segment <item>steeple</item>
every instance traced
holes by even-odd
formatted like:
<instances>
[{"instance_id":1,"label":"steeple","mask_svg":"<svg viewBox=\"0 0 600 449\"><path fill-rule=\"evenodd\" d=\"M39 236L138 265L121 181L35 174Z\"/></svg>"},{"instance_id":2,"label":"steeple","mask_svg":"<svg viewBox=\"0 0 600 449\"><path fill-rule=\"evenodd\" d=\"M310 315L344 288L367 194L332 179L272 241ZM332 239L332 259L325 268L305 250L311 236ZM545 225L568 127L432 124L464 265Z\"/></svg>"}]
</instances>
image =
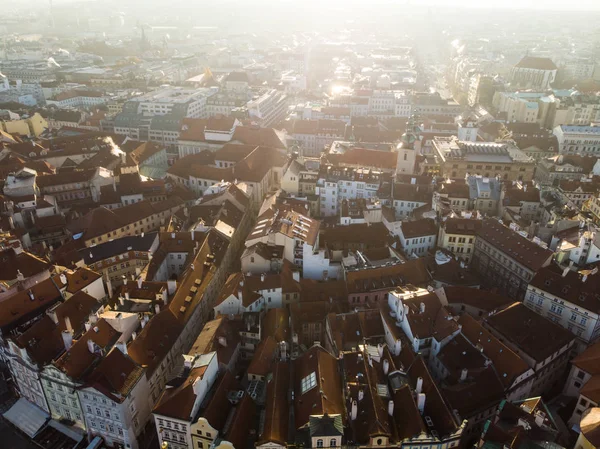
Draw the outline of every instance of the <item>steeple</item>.
<instances>
[{"instance_id":1,"label":"steeple","mask_svg":"<svg viewBox=\"0 0 600 449\"><path fill-rule=\"evenodd\" d=\"M420 140L420 134L421 130L418 124L418 115L412 114L409 118L407 122L406 129L405 133L401 136L401 147L408 149L408 148L413 149L417 140Z\"/></svg>"},{"instance_id":2,"label":"steeple","mask_svg":"<svg viewBox=\"0 0 600 449\"><path fill-rule=\"evenodd\" d=\"M146 50L150 49L151 46L145 34L144 26L142 24L141 28L141 32L140 47L142 51L146 51Z\"/></svg>"}]
</instances>

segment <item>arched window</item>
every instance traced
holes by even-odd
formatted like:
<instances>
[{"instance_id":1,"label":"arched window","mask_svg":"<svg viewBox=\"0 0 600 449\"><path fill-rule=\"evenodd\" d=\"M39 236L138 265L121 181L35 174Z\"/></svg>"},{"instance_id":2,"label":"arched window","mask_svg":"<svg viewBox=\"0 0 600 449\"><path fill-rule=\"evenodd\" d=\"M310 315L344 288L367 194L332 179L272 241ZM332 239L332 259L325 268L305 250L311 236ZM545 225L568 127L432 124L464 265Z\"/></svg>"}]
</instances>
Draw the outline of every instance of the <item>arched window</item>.
<instances>
[{"instance_id":1,"label":"arched window","mask_svg":"<svg viewBox=\"0 0 600 449\"><path fill-rule=\"evenodd\" d=\"M317 448L323 448L323 441L322 439L318 439L317 442Z\"/></svg>"},{"instance_id":2,"label":"arched window","mask_svg":"<svg viewBox=\"0 0 600 449\"><path fill-rule=\"evenodd\" d=\"M330 440L330 447L337 447L337 442L335 438L334 438Z\"/></svg>"}]
</instances>

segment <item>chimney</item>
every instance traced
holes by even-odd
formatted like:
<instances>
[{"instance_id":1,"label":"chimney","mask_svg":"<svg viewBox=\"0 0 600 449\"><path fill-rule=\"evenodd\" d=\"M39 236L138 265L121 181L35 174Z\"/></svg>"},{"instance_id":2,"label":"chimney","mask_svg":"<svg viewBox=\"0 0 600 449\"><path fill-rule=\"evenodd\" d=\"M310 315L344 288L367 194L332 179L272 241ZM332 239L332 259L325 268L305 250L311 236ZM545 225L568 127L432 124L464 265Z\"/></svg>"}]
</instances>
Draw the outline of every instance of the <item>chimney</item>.
<instances>
[{"instance_id":1,"label":"chimney","mask_svg":"<svg viewBox=\"0 0 600 449\"><path fill-rule=\"evenodd\" d=\"M89 352L93 354L95 349L95 343L92 339L88 339L87 342L87 344Z\"/></svg>"},{"instance_id":2,"label":"chimney","mask_svg":"<svg viewBox=\"0 0 600 449\"><path fill-rule=\"evenodd\" d=\"M167 281L168 289L168 293L169 295L173 295L175 292L177 288L177 281L175 280L169 280Z\"/></svg>"},{"instance_id":3,"label":"chimney","mask_svg":"<svg viewBox=\"0 0 600 449\"><path fill-rule=\"evenodd\" d=\"M93 324L95 324L97 321L97 316L93 313L89 315L89 321Z\"/></svg>"},{"instance_id":4,"label":"chimney","mask_svg":"<svg viewBox=\"0 0 600 449\"><path fill-rule=\"evenodd\" d=\"M119 304L122 306L124 306L124 298L121 296L119 296L118 301L119 299Z\"/></svg>"},{"instance_id":5,"label":"chimney","mask_svg":"<svg viewBox=\"0 0 600 449\"><path fill-rule=\"evenodd\" d=\"M159 304L155 304L155 314L158 314L160 311L160 306Z\"/></svg>"},{"instance_id":6,"label":"chimney","mask_svg":"<svg viewBox=\"0 0 600 449\"><path fill-rule=\"evenodd\" d=\"M358 405L356 400L354 400L352 401L351 412L351 419L352 421L356 420L358 411Z\"/></svg>"},{"instance_id":7,"label":"chimney","mask_svg":"<svg viewBox=\"0 0 600 449\"><path fill-rule=\"evenodd\" d=\"M85 329L86 332L90 330L91 328L91 323L88 321L87 321L84 323Z\"/></svg>"},{"instance_id":8,"label":"chimney","mask_svg":"<svg viewBox=\"0 0 600 449\"><path fill-rule=\"evenodd\" d=\"M72 335L73 331L73 330L70 319L69 317L65 317L65 327L67 331L69 331Z\"/></svg>"},{"instance_id":9,"label":"chimney","mask_svg":"<svg viewBox=\"0 0 600 449\"><path fill-rule=\"evenodd\" d=\"M112 297L113 295L113 289L112 282L108 276L107 275L106 284L109 297Z\"/></svg>"},{"instance_id":10,"label":"chimney","mask_svg":"<svg viewBox=\"0 0 600 449\"><path fill-rule=\"evenodd\" d=\"M54 323L54 324L58 324L58 318L56 313L55 310L48 310L47 315L51 318Z\"/></svg>"},{"instance_id":11,"label":"chimney","mask_svg":"<svg viewBox=\"0 0 600 449\"><path fill-rule=\"evenodd\" d=\"M265 280L265 275L263 272L261 275L261 282L264 282Z\"/></svg>"},{"instance_id":12,"label":"chimney","mask_svg":"<svg viewBox=\"0 0 600 449\"><path fill-rule=\"evenodd\" d=\"M422 377L418 377L417 379L416 388L416 392L417 394L421 394L422 390L423 383L423 379Z\"/></svg>"},{"instance_id":13,"label":"chimney","mask_svg":"<svg viewBox=\"0 0 600 449\"><path fill-rule=\"evenodd\" d=\"M141 277L140 276L137 280L137 284L139 290L140 288L141 290L142 286L143 281Z\"/></svg>"},{"instance_id":14,"label":"chimney","mask_svg":"<svg viewBox=\"0 0 600 449\"><path fill-rule=\"evenodd\" d=\"M127 355L127 346L126 342L118 342L116 345L116 346L123 354Z\"/></svg>"},{"instance_id":15,"label":"chimney","mask_svg":"<svg viewBox=\"0 0 600 449\"><path fill-rule=\"evenodd\" d=\"M17 270L17 280L20 281L24 281L24 275L19 271L21 270Z\"/></svg>"},{"instance_id":16,"label":"chimney","mask_svg":"<svg viewBox=\"0 0 600 449\"><path fill-rule=\"evenodd\" d=\"M400 340L396 340L394 343L394 354L397 356L399 356L401 351L401 342Z\"/></svg>"},{"instance_id":17,"label":"chimney","mask_svg":"<svg viewBox=\"0 0 600 449\"><path fill-rule=\"evenodd\" d=\"M135 270L136 276L140 276L141 272L141 268L140 267L136 267Z\"/></svg>"},{"instance_id":18,"label":"chimney","mask_svg":"<svg viewBox=\"0 0 600 449\"><path fill-rule=\"evenodd\" d=\"M145 327L146 323L145 319L143 317L140 321L141 328L143 329Z\"/></svg>"},{"instance_id":19,"label":"chimney","mask_svg":"<svg viewBox=\"0 0 600 449\"><path fill-rule=\"evenodd\" d=\"M163 300L163 302L165 306L168 305L168 296L167 292L165 292L162 298Z\"/></svg>"},{"instance_id":20,"label":"chimney","mask_svg":"<svg viewBox=\"0 0 600 449\"><path fill-rule=\"evenodd\" d=\"M125 292L125 299L128 300L130 299L130 295L129 292Z\"/></svg>"},{"instance_id":21,"label":"chimney","mask_svg":"<svg viewBox=\"0 0 600 449\"><path fill-rule=\"evenodd\" d=\"M194 241L195 239L195 230L193 229L190 231L191 235L191 240Z\"/></svg>"},{"instance_id":22,"label":"chimney","mask_svg":"<svg viewBox=\"0 0 600 449\"><path fill-rule=\"evenodd\" d=\"M420 304L420 312L421 314L425 313L425 305L422 301Z\"/></svg>"},{"instance_id":23,"label":"chimney","mask_svg":"<svg viewBox=\"0 0 600 449\"><path fill-rule=\"evenodd\" d=\"M29 289L28 294L31 301L35 300L35 297L31 289L30 291Z\"/></svg>"},{"instance_id":24,"label":"chimney","mask_svg":"<svg viewBox=\"0 0 600 449\"><path fill-rule=\"evenodd\" d=\"M566 276L570 270L570 269L571 268L567 267L563 270L562 275L562 277L566 277Z\"/></svg>"},{"instance_id":25,"label":"chimney","mask_svg":"<svg viewBox=\"0 0 600 449\"><path fill-rule=\"evenodd\" d=\"M388 405L388 414L391 416L393 416L394 408L394 404L393 400L389 400Z\"/></svg>"},{"instance_id":26,"label":"chimney","mask_svg":"<svg viewBox=\"0 0 600 449\"><path fill-rule=\"evenodd\" d=\"M63 273L61 273L60 276L60 280L61 284L66 286L67 284L67 278L65 274Z\"/></svg>"},{"instance_id":27,"label":"chimney","mask_svg":"<svg viewBox=\"0 0 600 449\"><path fill-rule=\"evenodd\" d=\"M127 285L128 281L127 276L123 276L123 281L124 285Z\"/></svg>"},{"instance_id":28,"label":"chimney","mask_svg":"<svg viewBox=\"0 0 600 449\"><path fill-rule=\"evenodd\" d=\"M426 395L423 393L419 393L417 399L417 405L420 413L423 414L425 405Z\"/></svg>"},{"instance_id":29,"label":"chimney","mask_svg":"<svg viewBox=\"0 0 600 449\"><path fill-rule=\"evenodd\" d=\"M63 331L62 332L62 337L64 345L66 351L69 351L72 346L73 341L73 337L71 333L69 331L65 330Z\"/></svg>"},{"instance_id":30,"label":"chimney","mask_svg":"<svg viewBox=\"0 0 600 449\"><path fill-rule=\"evenodd\" d=\"M134 341L136 339L137 335L136 331L135 333L134 331L131 335L131 340Z\"/></svg>"},{"instance_id":31,"label":"chimney","mask_svg":"<svg viewBox=\"0 0 600 449\"><path fill-rule=\"evenodd\" d=\"M384 375L387 375L389 371L389 361L386 359L384 359L383 362L383 371Z\"/></svg>"},{"instance_id":32,"label":"chimney","mask_svg":"<svg viewBox=\"0 0 600 449\"><path fill-rule=\"evenodd\" d=\"M543 423L544 425L545 418L544 414L538 411L535 415L535 422L538 427L542 427Z\"/></svg>"},{"instance_id":33,"label":"chimney","mask_svg":"<svg viewBox=\"0 0 600 449\"><path fill-rule=\"evenodd\" d=\"M226 347L227 347L227 341L225 337L221 336L219 338L218 336L218 341L221 346Z\"/></svg>"},{"instance_id":34,"label":"chimney","mask_svg":"<svg viewBox=\"0 0 600 449\"><path fill-rule=\"evenodd\" d=\"M364 393L363 389L359 389L358 394L358 400L359 402L363 400L364 398Z\"/></svg>"},{"instance_id":35,"label":"chimney","mask_svg":"<svg viewBox=\"0 0 600 449\"><path fill-rule=\"evenodd\" d=\"M383 355L383 344L379 343L377 346L377 350L378 350L379 357L382 357Z\"/></svg>"},{"instance_id":36,"label":"chimney","mask_svg":"<svg viewBox=\"0 0 600 449\"><path fill-rule=\"evenodd\" d=\"M461 372L460 379L461 382L463 382L467 380L468 373L468 369L464 368L463 368Z\"/></svg>"}]
</instances>

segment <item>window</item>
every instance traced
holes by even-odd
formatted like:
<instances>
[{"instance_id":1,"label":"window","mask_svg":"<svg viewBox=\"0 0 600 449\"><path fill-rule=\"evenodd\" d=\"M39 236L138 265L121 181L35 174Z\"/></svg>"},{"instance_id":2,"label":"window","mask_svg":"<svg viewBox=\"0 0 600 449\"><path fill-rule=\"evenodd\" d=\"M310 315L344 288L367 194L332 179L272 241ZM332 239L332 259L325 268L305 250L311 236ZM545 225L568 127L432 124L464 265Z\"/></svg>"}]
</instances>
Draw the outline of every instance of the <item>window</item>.
<instances>
[{"instance_id":1,"label":"window","mask_svg":"<svg viewBox=\"0 0 600 449\"><path fill-rule=\"evenodd\" d=\"M303 394L315 387L317 382L316 378L316 374L317 373L313 372L301 380L301 390L302 394Z\"/></svg>"},{"instance_id":2,"label":"window","mask_svg":"<svg viewBox=\"0 0 600 449\"><path fill-rule=\"evenodd\" d=\"M337 442L335 438L333 439L331 439L330 442L330 447L335 447L337 446Z\"/></svg>"},{"instance_id":3,"label":"window","mask_svg":"<svg viewBox=\"0 0 600 449\"><path fill-rule=\"evenodd\" d=\"M323 441L322 439L318 439L317 442L317 448L323 448Z\"/></svg>"},{"instance_id":4,"label":"window","mask_svg":"<svg viewBox=\"0 0 600 449\"><path fill-rule=\"evenodd\" d=\"M581 370L579 370L577 374L577 378L583 380L585 377L585 372Z\"/></svg>"}]
</instances>

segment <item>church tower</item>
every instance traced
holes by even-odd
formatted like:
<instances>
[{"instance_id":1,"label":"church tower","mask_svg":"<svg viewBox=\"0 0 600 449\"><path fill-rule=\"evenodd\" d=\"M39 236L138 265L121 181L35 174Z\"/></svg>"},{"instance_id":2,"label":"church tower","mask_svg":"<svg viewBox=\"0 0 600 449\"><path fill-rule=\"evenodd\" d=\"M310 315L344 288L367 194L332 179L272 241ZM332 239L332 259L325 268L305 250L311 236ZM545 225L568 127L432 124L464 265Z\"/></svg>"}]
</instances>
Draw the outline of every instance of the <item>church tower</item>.
<instances>
[{"instance_id":1,"label":"church tower","mask_svg":"<svg viewBox=\"0 0 600 449\"><path fill-rule=\"evenodd\" d=\"M421 147L420 128L418 124L418 116L412 114L407 123L406 132L402 135L400 143L396 147L397 157L396 174L414 174L416 163L416 158L420 151Z\"/></svg>"},{"instance_id":2,"label":"church tower","mask_svg":"<svg viewBox=\"0 0 600 449\"><path fill-rule=\"evenodd\" d=\"M458 139L461 141L468 141L475 142L477 139L479 127L476 119L472 115L468 115L464 117L460 117L457 121L457 128Z\"/></svg>"}]
</instances>

